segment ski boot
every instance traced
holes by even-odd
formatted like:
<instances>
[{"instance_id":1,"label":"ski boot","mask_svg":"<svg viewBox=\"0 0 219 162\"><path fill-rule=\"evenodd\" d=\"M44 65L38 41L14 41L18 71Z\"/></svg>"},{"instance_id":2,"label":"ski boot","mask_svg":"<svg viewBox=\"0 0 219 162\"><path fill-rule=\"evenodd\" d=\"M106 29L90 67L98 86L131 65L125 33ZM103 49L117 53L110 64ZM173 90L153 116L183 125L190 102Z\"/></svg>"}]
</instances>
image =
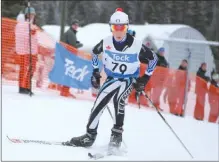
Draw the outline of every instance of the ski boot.
<instances>
[{"instance_id":1,"label":"ski boot","mask_svg":"<svg viewBox=\"0 0 219 162\"><path fill-rule=\"evenodd\" d=\"M29 94L29 93L28 89L20 87L19 88L19 93L22 94Z\"/></svg>"},{"instance_id":2,"label":"ski boot","mask_svg":"<svg viewBox=\"0 0 219 162\"><path fill-rule=\"evenodd\" d=\"M110 131L112 131L111 138L110 137L109 147L112 148L120 148L122 141L122 132L123 132L122 128L117 129L119 128L114 128Z\"/></svg>"},{"instance_id":3,"label":"ski boot","mask_svg":"<svg viewBox=\"0 0 219 162\"><path fill-rule=\"evenodd\" d=\"M92 146L95 141L96 137L96 133L95 135L89 133L85 133L87 134L78 137L74 137L69 141L65 142L64 145L76 147L88 147Z\"/></svg>"}]
</instances>

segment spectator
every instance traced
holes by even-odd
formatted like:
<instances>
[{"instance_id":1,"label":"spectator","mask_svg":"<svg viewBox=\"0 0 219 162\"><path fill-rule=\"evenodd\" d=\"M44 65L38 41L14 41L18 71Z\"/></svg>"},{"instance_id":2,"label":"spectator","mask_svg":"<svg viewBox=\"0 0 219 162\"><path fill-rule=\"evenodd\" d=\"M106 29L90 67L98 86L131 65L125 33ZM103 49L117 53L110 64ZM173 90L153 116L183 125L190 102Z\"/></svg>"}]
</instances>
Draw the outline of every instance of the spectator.
<instances>
[{"instance_id":1,"label":"spectator","mask_svg":"<svg viewBox=\"0 0 219 162\"><path fill-rule=\"evenodd\" d=\"M164 67L168 68L169 66L169 64L164 56L165 52L165 48L164 47L160 47L162 48L159 48L157 53L158 59L157 66Z\"/></svg>"},{"instance_id":2,"label":"spectator","mask_svg":"<svg viewBox=\"0 0 219 162\"><path fill-rule=\"evenodd\" d=\"M206 71L207 67L207 65L204 61L204 64L203 62L199 68L199 70L198 70L196 75L208 82L209 80L210 82L210 78L207 76L205 76Z\"/></svg>"},{"instance_id":3,"label":"spectator","mask_svg":"<svg viewBox=\"0 0 219 162\"><path fill-rule=\"evenodd\" d=\"M185 95L187 92L185 91L186 87L187 76L188 64L187 60L182 60L182 61L179 67L177 72L176 73L176 88L178 93L176 93L176 104L177 104L174 110L174 114L176 115L183 116L184 112L183 107L184 103ZM188 83L188 87L187 91L189 91L191 83L190 84L190 79Z\"/></svg>"},{"instance_id":4,"label":"spectator","mask_svg":"<svg viewBox=\"0 0 219 162\"><path fill-rule=\"evenodd\" d=\"M182 59L182 61L178 69L178 70L182 70L187 71L188 69L188 61L184 59L183 61Z\"/></svg>"},{"instance_id":5,"label":"spectator","mask_svg":"<svg viewBox=\"0 0 219 162\"><path fill-rule=\"evenodd\" d=\"M79 26L79 21L75 19L76 20L73 20L70 26L70 27L64 34L62 41L63 42L75 48L79 48L83 46L83 44L78 41L76 37L77 30ZM66 86L62 86L60 95L63 96L67 97L71 97L76 98L73 94L70 93L70 88Z\"/></svg>"},{"instance_id":6,"label":"spectator","mask_svg":"<svg viewBox=\"0 0 219 162\"><path fill-rule=\"evenodd\" d=\"M168 69L169 65L167 61L164 56L165 52L165 51L164 47L160 47L157 53L158 59L157 66L154 73L153 78L156 78L154 79L153 80L151 92L151 98L155 106L160 110L162 110L160 106L160 97L165 87L164 84L165 83L168 76Z\"/></svg>"},{"instance_id":7,"label":"spectator","mask_svg":"<svg viewBox=\"0 0 219 162\"><path fill-rule=\"evenodd\" d=\"M19 55L20 62L19 79L19 93L24 94L33 94L33 93L30 88L30 81L33 76L34 72L36 68L36 64L38 51L37 37L36 33L37 27L35 23L36 21L36 13L34 8L30 6L30 15L29 13L29 9L25 7L24 17L25 15L25 21L23 21L21 15L15 29L15 39L16 47L15 45L16 54ZM30 43L29 41L30 35L31 33L31 54L30 51ZM29 21L30 23L30 28L31 32L30 34L29 31ZM30 53L32 60L30 65ZM31 73L30 71L31 68Z\"/></svg>"},{"instance_id":8,"label":"spectator","mask_svg":"<svg viewBox=\"0 0 219 162\"><path fill-rule=\"evenodd\" d=\"M212 73L211 84L209 90L208 96L209 96L210 112L208 121L211 122L216 122L219 115L219 73L218 75L215 71L215 73Z\"/></svg>"},{"instance_id":9,"label":"spectator","mask_svg":"<svg viewBox=\"0 0 219 162\"><path fill-rule=\"evenodd\" d=\"M78 27L79 27L79 22L76 18L75 20L73 20L70 27L64 34L62 41L68 44L69 45L73 46L75 48L79 48L83 46L83 44L78 41L76 36Z\"/></svg>"},{"instance_id":10,"label":"spectator","mask_svg":"<svg viewBox=\"0 0 219 162\"><path fill-rule=\"evenodd\" d=\"M203 120L204 116L205 97L208 90L207 83L207 82L211 80L210 79L209 77L205 76L207 66L206 63L202 63L198 71L197 71L195 91L196 95L196 102L195 106L194 115L195 119L199 120Z\"/></svg>"}]
</instances>

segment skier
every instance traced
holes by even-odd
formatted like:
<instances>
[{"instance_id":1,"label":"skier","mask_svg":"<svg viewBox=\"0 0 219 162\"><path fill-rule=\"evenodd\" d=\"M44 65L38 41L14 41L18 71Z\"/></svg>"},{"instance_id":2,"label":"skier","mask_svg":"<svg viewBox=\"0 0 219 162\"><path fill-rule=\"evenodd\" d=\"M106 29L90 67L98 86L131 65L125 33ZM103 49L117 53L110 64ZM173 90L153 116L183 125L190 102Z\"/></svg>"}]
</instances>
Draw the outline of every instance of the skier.
<instances>
[{"instance_id":1,"label":"skier","mask_svg":"<svg viewBox=\"0 0 219 162\"><path fill-rule=\"evenodd\" d=\"M92 59L93 71L93 75L91 78L91 83L94 88L99 88L99 92L96 99L90 114L89 120L87 124L87 130L86 134L78 137L74 137L69 141L66 142L66 145L74 146L79 147L88 147L92 146L96 139L98 126L100 117L112 97L113 101L115 110L115 122L113 127L111 130L111 136L109 146L118 148L121 146L123 129L124 111L125 101L131 92L133 87L139 92L143 91L153 72L157 62L157 58L155 53L153 53L150 49L143 45L141 41L136 39L129 34L127 32L129 26L129 22L128 15L123 12L121 8L118 8L112 15L109 22L111 33L112 31L112 36L109 36L100 41L93 49ZM107 78L100 89L100 80L101 77L98 65L99 65L98 55L103 53L102 57L102 61ZM144 63L148 64L147 70L143 76L139 77L140 63Z\"/></svg>"}]
</instances>

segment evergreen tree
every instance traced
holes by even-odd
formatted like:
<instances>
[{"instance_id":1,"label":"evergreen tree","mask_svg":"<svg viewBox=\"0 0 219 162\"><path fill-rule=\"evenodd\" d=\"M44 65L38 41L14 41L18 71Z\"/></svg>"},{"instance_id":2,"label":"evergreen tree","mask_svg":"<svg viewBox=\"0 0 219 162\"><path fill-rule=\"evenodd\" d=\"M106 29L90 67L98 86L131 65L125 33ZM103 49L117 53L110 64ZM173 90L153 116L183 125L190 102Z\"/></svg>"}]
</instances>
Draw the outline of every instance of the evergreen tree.
<instances>
[{"instance_id":1,"label":"evergreen tree","mask_svg":"<svg viewBox=\"0 0 219 162\"><path fill-rule=\"evenodd\" d=\"M14 19L16 19L17 16L22 9L23 11L25 7L24 3L25 5L25 1L23 0L13 1L9 1L3 0L2 3L2 17L6 17Z\"/></svg>"},{"instance_id":2,"label":"evergreen tree","mask_svg":"<svg viewBox=\"0 0 219 162\"><path fill-rule=\"evenodd\" d=\"M154 1L148 1L146 6L147 6L145 13L146 15L146 21L149 23L157 23L158 18L156 14L156 7L155 6L156 2Z\"/></svg>"}]
</instances>

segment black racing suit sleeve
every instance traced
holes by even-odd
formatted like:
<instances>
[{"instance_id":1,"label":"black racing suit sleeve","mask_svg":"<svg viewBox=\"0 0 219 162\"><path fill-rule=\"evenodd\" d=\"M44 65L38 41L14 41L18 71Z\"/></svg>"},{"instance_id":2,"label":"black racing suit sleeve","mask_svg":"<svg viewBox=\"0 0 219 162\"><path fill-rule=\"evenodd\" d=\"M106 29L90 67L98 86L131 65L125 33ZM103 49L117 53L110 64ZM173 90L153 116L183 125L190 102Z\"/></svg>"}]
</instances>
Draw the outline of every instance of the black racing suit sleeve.
<instances>
[{"instance_id":1,"label":"black racing suit sleeve","mask_svg":"<svg viewBox=\"0 0 219 162\"><path fill-rule=\"evenodd\" d=\"M147 70L145 71L145 75L149 77L149 79L152 74L156 66L158 59L155 53L143 44L142 45L139 55L139 59L141 63L148 64Z\"/></svg>"},{"instance_id":2,"label":"black racing suit sleeve","mask_svg":"<svg viewBox=\"0 0 219 162\"><path fill-rule=\"evenodd\" d=\"M97 44L95 45L92 51L92 64L94 71L99 71L99 62L98 55L102 53L103 51L103 40L102 40Z\"/></svg>"},{"instance_id":3,"label":"black racing suit sleeve","mask_svg":"<svg viewBox=\"0 0 219 162\"><path fill-rule=\"evenodd\" d=\"M102 40L97 44L95 45L92 51L94 55L95 54L98 55L103 52L103 40Z\"/></svg>"}]
</instances>

